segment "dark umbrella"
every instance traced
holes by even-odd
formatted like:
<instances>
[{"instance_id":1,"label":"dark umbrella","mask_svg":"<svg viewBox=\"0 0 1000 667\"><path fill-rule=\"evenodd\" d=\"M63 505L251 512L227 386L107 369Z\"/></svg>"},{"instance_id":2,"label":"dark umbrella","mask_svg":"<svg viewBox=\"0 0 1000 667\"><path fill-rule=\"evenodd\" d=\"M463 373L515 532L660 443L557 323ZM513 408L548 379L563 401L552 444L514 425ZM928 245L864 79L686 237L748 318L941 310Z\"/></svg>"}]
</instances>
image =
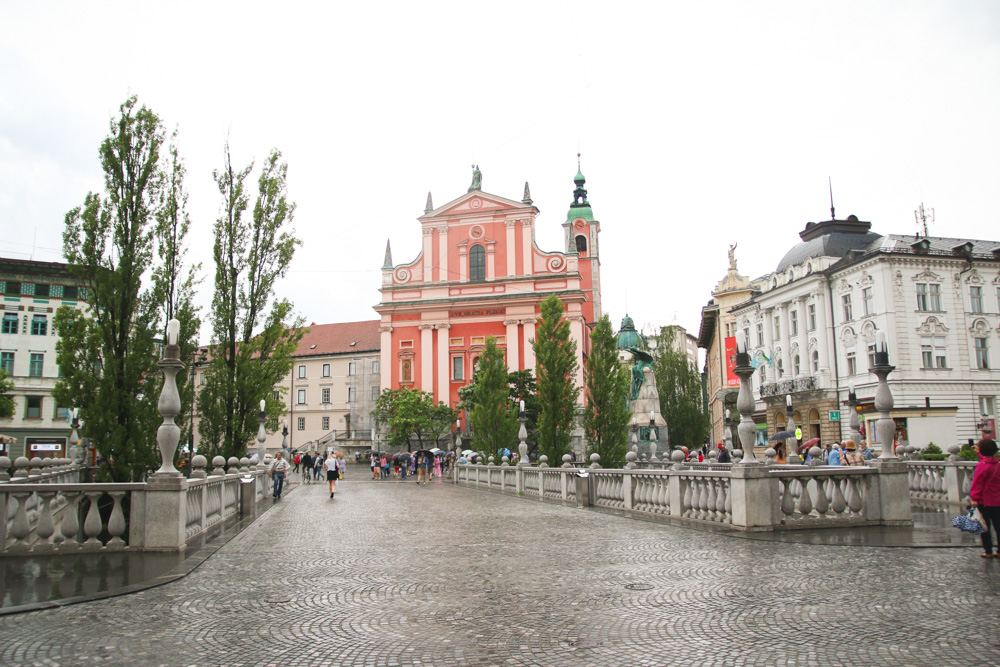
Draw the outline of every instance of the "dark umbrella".
<instances>
[{"instance_id":1,"label":"dark umbrella","mask_svg":"<svg viewBox=\"0 0 1000 667\"><path fill-rule=\"evenodd\" d=\"M414 456L424 455L429 456L433 456L433 454L430 450L422 449L424 450L419 450L415 452L414 451Z\"/></svg>"},{"instance_id":2,"label":"dark umbrella","mask_svg":"<svg viewBox=\"0 0 1000 667\"><path fill-rule=\"evenodd\" d=\"M781 431L776 433L769 438L771 442L775 441L791 439L795 439L795 433L788 431Z\"/></svg>"},{"instance_id":3,"label":"dark umbrella","mask_svg":"<svg viewBox=\"0 0 1000 667\"><path fill-rule=\"evenodd\" d=\"M409 460L410 456L408 453L402 452L403 453L398 453L392 457L395 460Z\"/></svg>"}]
</instances>

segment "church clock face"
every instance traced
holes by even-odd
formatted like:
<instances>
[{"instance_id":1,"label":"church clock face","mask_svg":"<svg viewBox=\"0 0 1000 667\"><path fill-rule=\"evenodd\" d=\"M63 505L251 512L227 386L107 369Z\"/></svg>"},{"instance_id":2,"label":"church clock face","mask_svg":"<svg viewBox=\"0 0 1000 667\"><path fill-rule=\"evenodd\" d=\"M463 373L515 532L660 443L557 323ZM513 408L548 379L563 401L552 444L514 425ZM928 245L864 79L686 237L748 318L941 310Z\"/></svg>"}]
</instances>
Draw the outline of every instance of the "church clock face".
<instances>
[{"instance_id":1,"label":"church clock face","mask_svg":"<svg viewBox=\"0 0 1000 667\"><path fill-rule=\"evenodd\" d=\"M582 230L585 226L585 222L582 220L577 220L575 224L576 228Z\"/></svg>"}]
</instances>

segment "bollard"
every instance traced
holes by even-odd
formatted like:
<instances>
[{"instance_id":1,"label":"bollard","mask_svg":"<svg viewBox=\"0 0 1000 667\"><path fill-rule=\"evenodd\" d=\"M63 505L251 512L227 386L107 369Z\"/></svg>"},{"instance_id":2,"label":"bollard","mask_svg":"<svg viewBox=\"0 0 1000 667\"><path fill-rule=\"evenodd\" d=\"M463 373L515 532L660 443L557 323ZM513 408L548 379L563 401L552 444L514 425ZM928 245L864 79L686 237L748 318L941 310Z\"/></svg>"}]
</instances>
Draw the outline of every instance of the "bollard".
<instances>
[{"instance_id":1,"label":"bollard","mask_svg":"<svg viewBox=\"0 0 1000 667\"><path fill-rule=\"evenodd\" d=\"M578 507L587 507L592 506L590 488L590 476L587 471L576 472L576 498Z\"/></svg>"}]
</instances>

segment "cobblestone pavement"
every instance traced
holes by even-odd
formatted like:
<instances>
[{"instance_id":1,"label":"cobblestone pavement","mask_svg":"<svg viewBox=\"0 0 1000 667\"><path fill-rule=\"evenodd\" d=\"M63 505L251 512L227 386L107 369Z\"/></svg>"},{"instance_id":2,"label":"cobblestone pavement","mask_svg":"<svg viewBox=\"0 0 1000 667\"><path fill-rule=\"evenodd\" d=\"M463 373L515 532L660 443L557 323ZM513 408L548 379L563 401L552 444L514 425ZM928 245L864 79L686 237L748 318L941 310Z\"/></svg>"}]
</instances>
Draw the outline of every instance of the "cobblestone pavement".
<instances>
[{"instance_id":1,"label":"cobblestone pavement","mask_svg":"<svg viewBox=\"0 0 1000 667\"><path fill-rule=\"evenodd\" d=\"M888 549L776 543L741 539L441 484L365 480L355 471L330 501L325 484L302 485L183 580L127 596L0 618L0 664L5 665L668 665L975 665L1000 663L1000 560L985 561L970 549Z\"/></svg>"}]
</instances>

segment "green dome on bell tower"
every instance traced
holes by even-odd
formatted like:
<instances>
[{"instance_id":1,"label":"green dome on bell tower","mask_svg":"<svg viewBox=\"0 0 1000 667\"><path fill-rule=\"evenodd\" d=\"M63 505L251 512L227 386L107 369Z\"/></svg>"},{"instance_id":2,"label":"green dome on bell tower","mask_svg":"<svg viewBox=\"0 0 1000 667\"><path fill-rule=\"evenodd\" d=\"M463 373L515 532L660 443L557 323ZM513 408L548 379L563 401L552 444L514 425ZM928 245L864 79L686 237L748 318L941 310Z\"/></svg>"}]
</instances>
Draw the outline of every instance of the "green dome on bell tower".
<instances>
[{"instance_id":1,"label":"green dome on bell tower","mask_svg":"<svg viewBox=\"0 0 1000 667\"><path fill-rule=\"evenodd\" d=\"M583 174L580 165L580 155L578 152L578 171L574 179L576 186L573 194L574 199L570 206L567 216L567 222L571 221L578 218L582 218L590 222L595 220L591 206L587 198L587 191L585 187L586 180Z\"/></svg>"}]
</instances>

